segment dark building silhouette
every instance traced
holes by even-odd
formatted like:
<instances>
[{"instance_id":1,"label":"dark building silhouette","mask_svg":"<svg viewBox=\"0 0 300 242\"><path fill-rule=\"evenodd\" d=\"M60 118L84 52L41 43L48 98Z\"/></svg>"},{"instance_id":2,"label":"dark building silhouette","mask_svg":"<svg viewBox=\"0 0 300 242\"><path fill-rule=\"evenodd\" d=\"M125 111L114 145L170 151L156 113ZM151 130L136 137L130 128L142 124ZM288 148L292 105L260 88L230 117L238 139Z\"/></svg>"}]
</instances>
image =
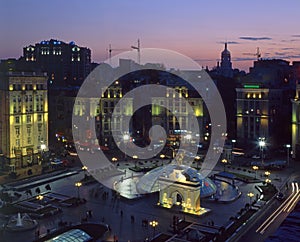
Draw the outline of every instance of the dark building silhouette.
<instances>
[{"instance_id":1,"label":"dark building silhouette","mask_svg":"<svg viewBox=\"0 0 300 242\"><path fill-rule=\"evenodd\" d=\"M72 41L68 44L62 41L52 39L48 41L42 41L34 45L30 45L23 48L23 61L40 67L44 71L48 73L49 79L49 90L57 87L73 86L77 86L81 85L84 80L91 70L91 53L90 49L85 47L81 47L77 45Z\"/></svg>"},{"instance_id":2,"label":"dark building silhouette","mask_svg":"<svg viewBox=\"0 0 300 242\"><path fill-rule=\"evenodd\" d=\"M219 68L219 74L225 77L233 77L233 72L231 60L231 54L229 50L227 48L227 41L225 44L225 47L221 54L221 64Z\"/></svg>"}]
</instances>

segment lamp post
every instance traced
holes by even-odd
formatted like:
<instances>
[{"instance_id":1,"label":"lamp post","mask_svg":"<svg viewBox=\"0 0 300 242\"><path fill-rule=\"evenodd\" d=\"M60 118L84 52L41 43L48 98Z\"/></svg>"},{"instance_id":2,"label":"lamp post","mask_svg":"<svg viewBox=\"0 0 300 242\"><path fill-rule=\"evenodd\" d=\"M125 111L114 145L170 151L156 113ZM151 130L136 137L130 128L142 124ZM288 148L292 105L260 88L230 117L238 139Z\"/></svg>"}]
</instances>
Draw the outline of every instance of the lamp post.
<instances>
[{"instance_id":1,"label":"lamp post","mask_svg":"<svg viewBox=\"0 0 300 242\"><path fill-rule=\"evenodd\" d=\"M45 196L38 194L40 195L36 196L36 199L40 202L38 203L42 203L42 201L44 197Z\"/></svg>"},{"instance_id":2,"label":"lamp post","mask_svg":"<svg viewBox=\"0 0 300 242\"><path fill-rule=\"evenodd\" d=\"M199 163L201 158L199 157L201 156L197 156L196 155L195 160L197 164L197 167L196 167L198 171L199 167Z\"/></svg>"},{"instance_id":3,"label":"lamp post","mask_svg":"<svg viewBox=\"0 0 300 242\"><path fill-rule=\"evenodd\" d=\"M264 181L267 183L271 183L271 179L268 178Z\"/></svg>"},{"instance_id":4,"label":"lamp post","mask_svg":"<svg viewBox=\"0 0 300 242\"><path fill-rule=\"evenodd\" d=\"M232 151L234 148L234 144L235 146L236 141L234 138L232 141Z\"/></svg>"},{"instance_id":5,"label":"lamp post","mask_svg":"<svg viewBox=\"0 0 300 242\"><path fill-rule=\"evenodd\" d=\"M223 163L224 167L224 171L225 173L225 168L227 163L228 163L227 159L222 159L221 162Z\"/></svg>"},{"instance_id":6,"label":"lamp post","mask_svg":"<svg viewBox=\"0 0 300 242\"><path fill-rule=\"evenodd\" d=\"M127 154L127 152L126 148L127 150L127 142L128 142L130 138L129 134L124 134L123 137L123 141L125 146L125 150L124 159L126 160L127 156L126 152Z\"/></svg>"},{"instance_id":7,"label":"lamp post","mask_svg":"<svg viewBox=\"0 0 300 242\"><path fill-rule=\"evenodd\" d=\"M44 152L46 149L46 144L42 143L40 146L41 150L41 165L43 161L43 156Z\"/></svg>"},{"instance_id":8,"label":"lamp post","mask_svg":"<svg viewBox=\"0 0 300 242\"><path fill-rule=\"evenodd\" d=\"M266 177L270 177L269 176L271 173L268 171L264 171L266 172L264 173Z\"/></svg>"},{"instance_id":9,"label":"lamp post","mask_svg":"<svg viewBox=\"0 0 300 242\"><path fill-rule=\"evenodd\" d=\"M257 170L260 168L257 166L253 166L252 168L255 172L255 180L257 177Z\"/></svg>"},{"instance_id":10,"label":"lamp post","mask_svg":"<svg viewBox=\"0 0 300 242\"><path fill-rule=\"evenodd\" d=\"M248 196L250 200L250 205L252 202L252 198L254 195L254 193L250 192L246 195Z\"/></svg>"},{"instance_id":11,"label":"lamp post","mask_svg":"<svg viewBox=\"0 0 300 242\"><path fill-rule=\"evenodd\" d=\"M259 145L261 153L261 157L262 165L264 164L264 148L266 144L265 139L264 137L260 137L259 140Z\"/></svg>"},{"instance_id":12,"label":"lamp post","mask_svg":"<svg viewBox=\"0 0 300 242\"><path fill-rule=\"evenodd\" d=\"M135 163L135 169L137 166L137 162L138 156L137 155L133 155L132 158L134 159Z\"/></svg>"},{"instance_id":13,"label":"lamp post","mask_svg":"<svg viewBox=\"0 0 300 242\"><path fill-rule=\"evenodd\" d=\"M289 168L289 161L290 149L291 145L289 144L286 145L287 151L287 165Z\"/></svg>"},{"instance_id":14,"label":"lamp post","mask_svg":"<svg viewBox=\"0 0 300 242\"><path fill-rule=\"evenodd\" d=\"M153 230L153 239L155 235L155 229L158 225L158 222L154 220L152 221L151 222L150 220L149 225L152 226Z\"/></svg>"},{"instance_id":15,"label":"lamp post","mask_svg":"<svg viewBox=\"0 0 300 242\"><path fill-rule=\"evenodd\" d=\"M82 183L80 182L76 182L75 185L77 188L77 198L80 199L80 195L79 190L82 185Z\"/></svg>"}]
</instances>

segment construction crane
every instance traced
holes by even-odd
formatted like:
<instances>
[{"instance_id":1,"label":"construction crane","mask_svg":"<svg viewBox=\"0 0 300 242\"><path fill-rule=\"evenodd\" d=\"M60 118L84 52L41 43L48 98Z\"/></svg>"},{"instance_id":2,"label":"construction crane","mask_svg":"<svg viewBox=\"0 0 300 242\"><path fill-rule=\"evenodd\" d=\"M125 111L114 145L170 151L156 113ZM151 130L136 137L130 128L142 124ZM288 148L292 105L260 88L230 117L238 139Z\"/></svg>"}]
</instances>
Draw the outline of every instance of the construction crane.
<instances>
[{"instance_id":1,"label":"construction crane","mask_svg":"<svg viewBox=\"0 0 300 242\"><path fill-rule=\"evenodd\" d=\"M138 54L137 60L139 65L140 63L140 56L141 58L140 53L140 41L138 38L137 45L138 46L131 46L131 48L137 50Z\"/></svg>"},{"instance_id":2,"label":"construction crane","mask_svg":"<svg viewBox=\"0 0 300 242\"><path fill-rule=\"evenodd\" d=\"M243 53L243 55L249 55L256 56L258 61L261 57L261 53L259 47L257 47L256 52L257 53Z\"/></svg>"},{"instance_id":3,"label":"construction crane","mask_svg":"<svg viewBox=\"0 0 300 242\"><path fill-rule=\"evenodd\" d=\"M113 49L110 43L109 45L108 52L109 60L109 64L111 64L111 59L113 50L114 51L127 51L130 49Z\"/></svg>"}]
</instances>

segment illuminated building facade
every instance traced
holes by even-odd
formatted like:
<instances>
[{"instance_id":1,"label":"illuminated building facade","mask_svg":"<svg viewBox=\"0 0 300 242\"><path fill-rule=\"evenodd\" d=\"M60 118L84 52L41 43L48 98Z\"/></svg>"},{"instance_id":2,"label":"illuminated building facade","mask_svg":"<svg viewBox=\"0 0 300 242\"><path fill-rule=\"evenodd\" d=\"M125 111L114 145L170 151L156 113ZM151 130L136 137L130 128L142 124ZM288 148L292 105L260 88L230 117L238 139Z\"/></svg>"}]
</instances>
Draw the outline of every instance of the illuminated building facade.
<instances>
[{"instance_id":1,"label":"illuminated building facade","mask_svg":"<svg viewBox=\"0 0 300 242\"><path fill-rule=\"evenodd\" d=\"M121 135L124 130L128 130L128 127L123 127L122 119L131 118L133 113L133 104L131 98L126 98L123 102L123 106L116 108L115 107L118 102L122 97L122 89L119 85L115 85L110 87L103 91L102 97L89 99L85 98L77 98L76 102L74 103L74 107L73 111L76 118L85 118L87 122L85 123L87 124L85 130L78 130L78 132L86 132L83 134L79 134L79 137L83 137L86 139L82 142L89 142L95 144L97 141L102 146L113 148L115 144L112 136L112 132L120 133ZM91 128L90 122L95 122L95 126L96 130L97 140L92 140L91 133ZM114 113L114 116L111 115Z\"/></svg>"},{"instance_id":2,"label":"illuminated building facade","mask_svg":"<svg viewBox=\"0 0 300 242\"><path fill-rule=\"evenodd\" d=\"M140 178L137 184L137 190L140 194L159 192L159 200L158 205L167 208L178 207L183 212L197 215L201 215L207 212L207 209L200 207L200 196L202 198L211 196L215 194L217 189L215 184L208 178L204 177L194 169L186 165L171 163L166 166L153 169Z\"/></svg>"},{"instance_id":3,"label":"illuminated building facade","mask_svg":"<svg viewBox=\"0 0 300 242\"><path fill-rule=\"evenodd\" d=\"M241 88L236 88L237 96L236 103L237 107L237 111L236 115L237 121L237 138L244 141L251 140L256 140L260 137L265 137L266 139L269 135L269 131L268 129L269 123L269 89L265 88L262 88L258 85L251 84L253 85L245 85Z\"/></svg>"},{"instance_id":4,"label":"illuminated building facade","mask_svg":"<svg viewBox=\"0 0 300 242\"><path fill-rule=\"evenodd\" d=\"M292 104L292 147L292 153L294 159L295 157L298 161L300 158L300 98L299 100L300 94L300 84L297 84L296 89L296 94L295 98L291 100Z\"/></svg>"},{"instance_id":5,"label":"illuminated building facade","mask_svg":"<svg viewBox=\"0 0 300 242\"><path fill-rule=\"evenodd\" d=\"M195 115L198 121L199 130L199 134L191 134L191 142L193 142L192 137L195 135L200 135L201 142L203 137L200 134L203 130L203 102L202 98L198 97L193 97L190 90L184 86L179 86L167 89L166 97L152 97L152 125L161 125L165 130L169 132L169 137L174 141L178 140L178 146L180 135L183 133L189 134L189 131L194 130L190 117ZM188 104L193 108L193 113L189 113ZM182 98L185 101L181 101Z\"/></svg>"},{"instance_id":6,"label":"illuminated building facade","mask_svg":"<svg viewBox=\"0 0 300 242\"><path fill-rule=\"evenodd\" d=\"M2 72L0 82L0 103L1 107L0 118L0 149L3 154L4 159L1 168L7 168L9 165L10 171L17 171L17 169L37 164L41 166L41 159L40 154L48 148L48 106L47 83L48 76L44 73L26 72Z\"/></svg>"}]
</instances>

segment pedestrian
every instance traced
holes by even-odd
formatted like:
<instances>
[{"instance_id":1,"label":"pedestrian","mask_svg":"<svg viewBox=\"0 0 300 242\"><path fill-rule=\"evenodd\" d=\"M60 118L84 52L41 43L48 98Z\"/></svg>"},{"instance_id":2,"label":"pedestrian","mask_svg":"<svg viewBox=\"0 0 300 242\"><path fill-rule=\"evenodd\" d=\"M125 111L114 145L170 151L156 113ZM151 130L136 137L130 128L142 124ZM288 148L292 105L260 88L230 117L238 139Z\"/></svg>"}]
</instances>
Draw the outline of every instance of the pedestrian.
<instances>
[{"instance_id":1,"label":"pedestrian","mask_svg":"<svg viewBox=\"0 0 300 242\"><path fill-rule=\"evenodd\" d=\"M123 211L121 209L120 214L120 216L123 217Z\"/></svg>"},{"instance_id":2,"label":"pedestrian","mask_svg":"<svg viewBox=\"0 0 300 242\"><path fill-rule=\"evenodd\" d=\"M134 217L135 216L131 215L131 223L134 223Z\"/></svg>"}]
</instances>

